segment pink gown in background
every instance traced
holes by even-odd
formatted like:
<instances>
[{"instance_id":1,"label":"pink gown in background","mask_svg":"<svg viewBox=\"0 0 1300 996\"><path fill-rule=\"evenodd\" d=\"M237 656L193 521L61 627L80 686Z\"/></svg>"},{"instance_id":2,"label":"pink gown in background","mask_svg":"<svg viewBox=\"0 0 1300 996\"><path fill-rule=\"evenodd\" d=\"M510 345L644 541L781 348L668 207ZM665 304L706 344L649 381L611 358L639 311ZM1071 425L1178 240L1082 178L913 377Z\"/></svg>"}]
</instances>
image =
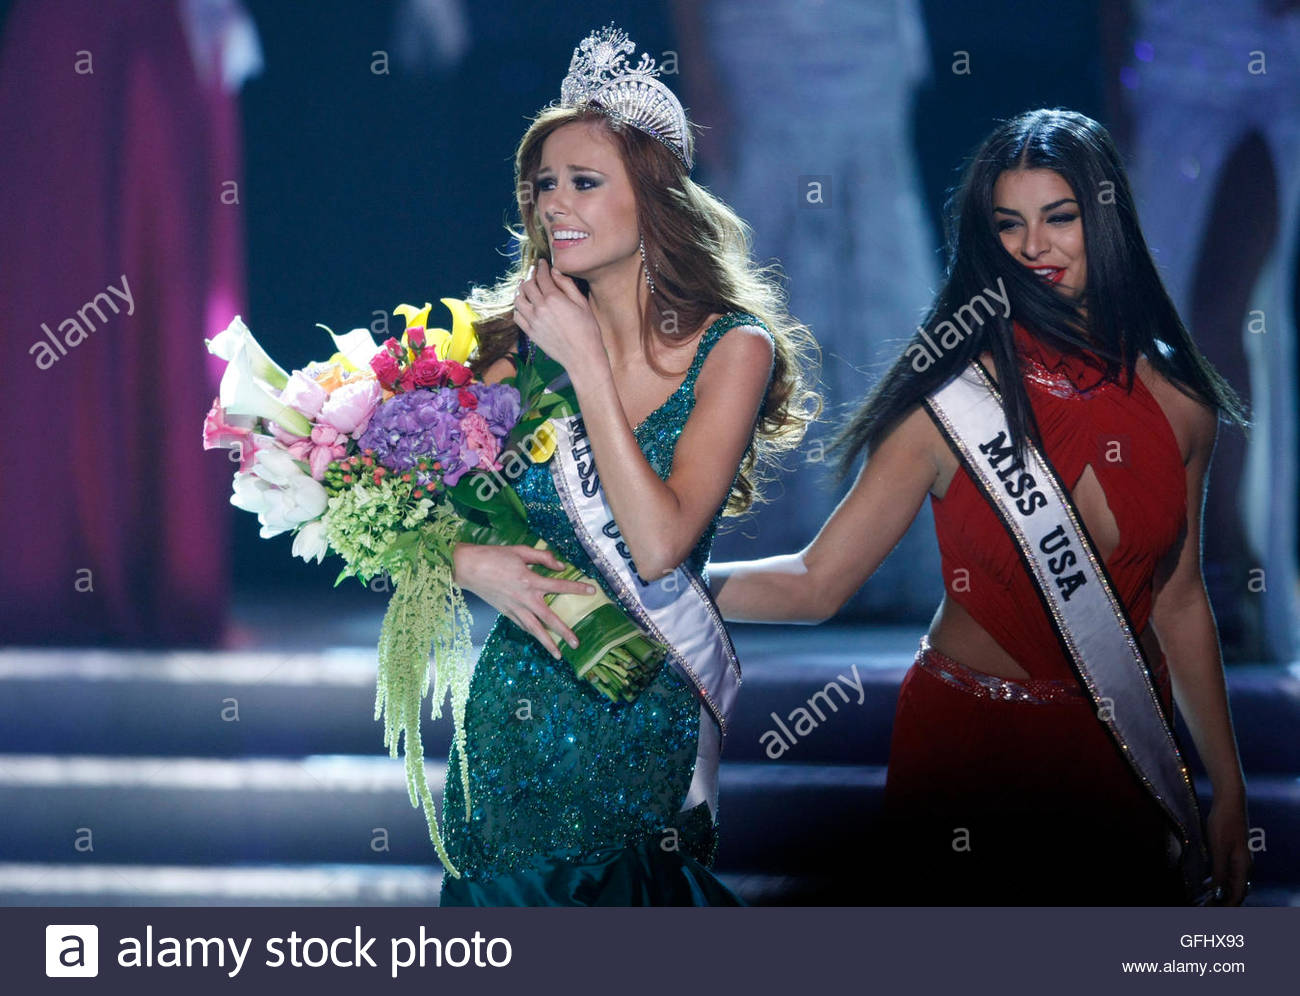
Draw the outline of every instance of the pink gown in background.
<instances>
[{"instance_id":1,"label":"pink gown in background","mask_svg":"<svg viewBox=\"0 0 1300 996\"><path fill-rule=\"evenodd\" d=\"M229 594L228 494L232 464L201 448L200 424L215 395L222 363L207 357L203 340L226 325L245 303L238 108L230 86L232 22L248 37L252 25L234 0L108 0L17 2L5 27L0 58L0 240L6 249L0 271L0 349L4 360L0 418L5 468L0 478L4 570L0 572L0 642L208 645L220 640ZM104 320L86 310L94 331L43 370L32 347L60 327L111 286L131 292L115 314L100 297Z\"/></svg>"}]
</instances>

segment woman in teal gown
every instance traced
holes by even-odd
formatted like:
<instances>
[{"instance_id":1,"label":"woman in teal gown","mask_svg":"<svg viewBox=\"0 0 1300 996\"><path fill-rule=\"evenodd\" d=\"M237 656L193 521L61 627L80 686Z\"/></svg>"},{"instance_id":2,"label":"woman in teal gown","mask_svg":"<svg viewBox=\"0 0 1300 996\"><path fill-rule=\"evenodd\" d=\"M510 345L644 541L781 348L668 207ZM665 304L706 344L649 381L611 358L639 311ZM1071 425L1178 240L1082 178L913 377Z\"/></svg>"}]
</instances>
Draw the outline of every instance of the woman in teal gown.
<instances>
[{"instance_id":1,"label":"woman in teal gown","mask_svg":"<svg viewBox=\"0 0 1300 996\"><path fill-rule=\"evenodd\" d=\"M535 638L501 614L484 643L472 680L465 725L469 750L471 818L465 823L461 780L448 778L443 808L449 854L465 878L445 880L442 901L483 905L572 903L586 905L589 898L624 905L646 904L656 897L688 904L735 903L735 898L706 869L711 867L718 837L708 799L680 812L696 766L702 719L698 693L676 668L666 665L633 703L614 703L575 677L568 662L555 660ZM717 320L701 338L696 356L681 387L636 429L638 445L659 476L667 479L677 439L692 409L694 381L709 349L733 326L759 320L739 313ZM618 598L579 544L558 499L548 465L533 464L516 485L534 531L561 557L598 582L610 598ZM707 561L720 513L710 523L688 560L699 573ZM454 745L448 771L459 770Z\"/></svg>"},{"instance_id":2,"label":"woman in teal gown","mask_svg":"<svg viewBox=\"0 0 1300 996\"><path fill-rule=\"evenodd\" d=\"M601 488L620 535L620 550L645 582L671 576L680 567L702 575L721 516L741 512L755 500L758 460L794 446L820 406L804 372L816 342L784 310L777 286L750 261L746 229L727 207L690 179L691 133L677 101L644 67L623 62L631 43L606 29L576 49L560 104L541 111L520 143L515 162L521 229L519 265L495 287L474 292L479 348L471 366L487 382L512 375L526 350L538 347L565 368L579 403ZM620 590L589 557L557 494L550 463L534 463L514 482L533 530L551 550L458 544L455 580L500 610L473 672L464 727L471 799L468 818L460 778L447 778L442 810L447 849L458 873L444 876L442 905L735 905L741 901L710 872L718 840L718 765L723 735L712 698L671 658L632 702L612 702L558 657L554 638L575 639L542 598L550 592L584 593L585 585L538 574L529 565L572 563L627 609ZM461 759L453 744L448 771L458 771Z\"/></svg>"}]
</instances>

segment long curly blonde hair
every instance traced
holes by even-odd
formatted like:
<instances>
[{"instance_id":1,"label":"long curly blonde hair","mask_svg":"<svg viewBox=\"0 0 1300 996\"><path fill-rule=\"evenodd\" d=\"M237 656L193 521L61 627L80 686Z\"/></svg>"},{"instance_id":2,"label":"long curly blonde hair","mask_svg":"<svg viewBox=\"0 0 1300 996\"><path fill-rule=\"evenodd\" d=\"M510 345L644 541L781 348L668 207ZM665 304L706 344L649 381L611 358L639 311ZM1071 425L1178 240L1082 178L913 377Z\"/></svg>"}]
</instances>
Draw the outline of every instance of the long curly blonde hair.
<instances>
[{"instance_id":1,"label":"long curly blonde hair","mask_svg":"<svg viewBox=\"0 0 1300 996\"><path fill-rule=\"evenodd\" d=\"M781 454L797 446L824 406L815 388L820 349L809 329L789 315L776 269L752 261L750 229L726 204L690 178L684 166L657 140L594 109L548 107L535 117L519 144L514 161L519 224L510 230L521 247L517 264L493 286L474 288L469 301L481 318L475 323L480 345L470 368L478 375L517 346L519 330L513 319L514 301L522 280L538 259L550 256L545 230L538 216L534 194L544 141L555 129L573 122L591 122L605 129L613 138L632 183L647 263L653 268L655 292L649 296L642 318L641 346L654 371L668 377L652 357L651 337L666 345L690 338L711 313L747 312L761 319L772 335L775 347L774 370L760 411L752 445L745 451L739 474L724 508L724 515L741 515L761 498L759 486ZM585 294L585 281L575 281Z\"/></svg>"}]
</instances>

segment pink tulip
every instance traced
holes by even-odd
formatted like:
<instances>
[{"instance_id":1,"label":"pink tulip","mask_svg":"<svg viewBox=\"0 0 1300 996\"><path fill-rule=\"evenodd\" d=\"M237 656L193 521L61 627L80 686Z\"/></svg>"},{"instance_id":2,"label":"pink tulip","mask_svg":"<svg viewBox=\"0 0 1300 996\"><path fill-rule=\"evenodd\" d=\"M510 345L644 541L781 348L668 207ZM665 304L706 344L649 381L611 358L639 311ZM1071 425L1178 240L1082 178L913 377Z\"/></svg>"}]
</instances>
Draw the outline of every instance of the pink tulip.
<instances>
[{"instance_id":1,"label":"pink tulip","mask_svg":"<svg viewBox=\"0 0 1300 996\"><path fill-rule=\"evenodd\" d=\"M303 460L308 463L312 478L318 481L323 480L325 470L330 463L346 455L346 436L329 425L316 425L313 429L310 438L296 443L289 447L290 454L296 459Z\"/></svg>"},{"instance_id":2,"label":"pink tulip","mask_svg":"<svg viewBox=\"0 0 1300 996\"><path fill-rule=\"evenodd\" d=\"M318 481L323 480L325 471L330 463L342 457L346 452L346 448L342 446L330 447L322 447L318 446L312 450L308 461L312 478Z\"/></svg>"}]
</instances>

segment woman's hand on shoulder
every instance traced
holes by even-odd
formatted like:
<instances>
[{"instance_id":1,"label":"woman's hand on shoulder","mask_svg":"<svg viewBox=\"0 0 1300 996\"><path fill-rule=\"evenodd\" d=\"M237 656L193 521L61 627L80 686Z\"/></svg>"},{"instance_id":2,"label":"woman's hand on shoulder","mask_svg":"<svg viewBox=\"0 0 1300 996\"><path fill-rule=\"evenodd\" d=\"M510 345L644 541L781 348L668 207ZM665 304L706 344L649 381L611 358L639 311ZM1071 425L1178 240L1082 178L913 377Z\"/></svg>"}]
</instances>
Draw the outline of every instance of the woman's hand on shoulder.
<instances>
[{"instance_id":1,"label":"woman's hand on shoulder","mask_svg":"<svg viewBox=\"0 0 1300 996\"><path fill-rule=\"evenodd\" d=\"M547 605L543 596L549 593L594 594L597 589L589 583L566 580L541 574L531 569L530 564L537 564L558 571L566 566L552 551L521 544L500 546L457 542L453 557L453 578L457 584L472 591L537 639L557 660L561 654L548 628L559 634L572 646L577 646L576 636Z\"/></svg>"},{"instance_id":2,"label":"woman's hand on shoulder","mask_svg":"<svg viewBox=\"0 0 1300 996\"><path fill-rule=\"evenodd\" d=\"M710 577L719 609L726 620L815 624L830 619L861 586L895 546L913 520L928 491L936 488L946 444L920 405L900 420L883 438L860 471L856 481L810 544L798 553L745 561L710 565Z\"/></svg>"}]
</instances>

